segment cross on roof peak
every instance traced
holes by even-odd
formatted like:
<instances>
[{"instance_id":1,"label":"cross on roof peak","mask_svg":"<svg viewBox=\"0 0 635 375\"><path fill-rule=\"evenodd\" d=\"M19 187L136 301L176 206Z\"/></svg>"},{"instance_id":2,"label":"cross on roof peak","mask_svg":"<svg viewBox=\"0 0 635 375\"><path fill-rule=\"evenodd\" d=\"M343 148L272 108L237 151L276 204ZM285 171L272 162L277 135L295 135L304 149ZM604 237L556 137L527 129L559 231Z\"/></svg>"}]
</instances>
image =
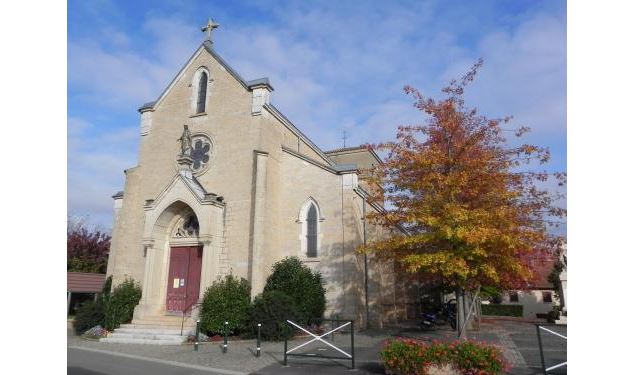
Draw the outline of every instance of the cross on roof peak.
<instances>
[{"instance_id":1,"label":"cross on roof peak","mask_svg":"<svg viewBox=\"0 0 635 375\"><path fill-rule=\"evenodd\" d=\"M217 23L212 19L210 17L207 24L201 28L202 33L203 32L207 32L207 40L208 40L213 43L212 40L212 33L213 29L217 28L221 25Z\"/></svg>"}]
</instances>

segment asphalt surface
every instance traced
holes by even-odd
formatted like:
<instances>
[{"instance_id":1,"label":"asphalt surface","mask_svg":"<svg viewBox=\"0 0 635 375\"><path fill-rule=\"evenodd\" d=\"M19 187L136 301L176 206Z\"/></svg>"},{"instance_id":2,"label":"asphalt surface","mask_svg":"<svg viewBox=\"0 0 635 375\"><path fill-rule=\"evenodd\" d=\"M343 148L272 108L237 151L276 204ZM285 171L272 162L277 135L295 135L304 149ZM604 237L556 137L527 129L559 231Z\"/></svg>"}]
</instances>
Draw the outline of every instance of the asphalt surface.
<instances>
[{"instance_id":1,"label":"asphalt surface","mask_svg":"<svg viewBox=\"0 0 635 375\"><path fill-rule=\"evenodd\" d=\"M242 373L232 371L197 368L193 366L188 366L184 364L173 363L156 359L144 358L137 358L134 356L117 353L111 353L99 352L92 350L73 348L67 348L67 375L145 375L149 374L158 375L208 375L212 374L223 375L237 375Z\"/></svg>"},{"instance_id":2,"label":"asphalt surface","mask_svg":"<svg viewBox=\"0 0 635 375\"><path fill-rule=\"evenodd\" d=\"M68 344L68 374L86 375L135 374L253 374L257 375L286 374L380 374L384 373L378 355L385 339L397 337L408 337L427 341L456 339L456 333L445 325L425 332L415 326L406 325L396 329L386 330L369 330L355 334L355 370L351 371L351 360L318 358L328 356L344 356L327 345L316 342L305 346L294 353L310 354L310 357L289 357L285 367L283 363L284 353L282 342L263 342L261 357L255 358L255 342L248 341L230 342L230 350L224 355L216 343L201 345L199 352L193 352L191 345L161 346L130 344L111 344L84 340L69 333ZM518 320L498 319L484 319L481 330L468 332L469 338L501 346L507 362L511 365L509 375L533 375L542 374L541 360L535 324ZM546 368L567 360L567 341L561 337L542 331L541 335ZM350 335L344 334L327 341L350 354ZM566 326L544 326L566 337ZM305 342L310 338L299 338L289 342L289 350ZM567 374L568 367L564 366L548 372L555 375Z\"/></svg>"},{"instance_id":3,"label":"asphalt surface","mask_svg":"<svg viewBox=\"0 0 635 375\"><path fill-rule=\"evenodd\" d=\"M541 374L541 359L539 345L535 325L515 325L517 326L507 328L511 333L511 337L525 361L528 368L540 371L535 373ZM541 336L545 366L548 368L567 361L567 341L562 338L543 330ZM567 326L560 326L546 325L545 328L567 337ZM558 375L567 374L567 365L549 371L549 374Z\"/></svg>"}]
</instances>

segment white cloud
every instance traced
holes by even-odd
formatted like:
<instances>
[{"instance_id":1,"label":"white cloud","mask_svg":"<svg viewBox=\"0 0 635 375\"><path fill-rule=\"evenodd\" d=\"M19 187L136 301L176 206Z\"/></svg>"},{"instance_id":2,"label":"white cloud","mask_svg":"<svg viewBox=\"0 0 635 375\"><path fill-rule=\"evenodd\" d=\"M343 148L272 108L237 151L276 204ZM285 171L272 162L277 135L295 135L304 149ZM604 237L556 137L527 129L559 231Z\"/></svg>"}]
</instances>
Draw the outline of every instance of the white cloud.
<instances>
[{"instance_id":1,"label":"white cloud","mask_svg":"<svg viewBox=\"0 0 635 375\"><path fill-rule=\"evenodd\" d=\"M137 155L138 129L134 127L127 127L116 129L103 129L80 118L68 118L68 176L67 206L69 214L80 216L90 216L90 221L108 228L111 226L112 214L112 195L124 187L124 169L135 166Z\"/></svg>"},{"instance_id":2,"label":"white cloud","mask_svg":"<svg viewBox=\"0 0 635 375\"><path fill-rule=\"evenodd\" d=\"M564 21L547 15L538 15L509 32L498 31L486 36L479 44L477 53L484 58L485 63L473 87L468 89L466 97L491 116L514 115L517 123L528 126L541 135L561 135L566 126L566 26ZM450 68L445 76L452 74L456 77L457 68L466 67L464 62Z\"/></svg>"},{"instance_id":3,"label":"white cloud","mask_svg":"<svg viewBox=\"0 0 635 375\"><path fill-rule=\"evenodd\" d=\"M439 89L451 79L460 77L478 57L485 57L485 64L474 85L467 93L468 104L473 104L490 116L515 115L517 125L530 125L535 131L531 139L562 145L566 134L566 20L543 14L525 15L525 20L516 26L493 28L470 46L460 39L457 29L466 28L463 24L454 25L439 17L444 2L391 3L390 7L326 2L311 5L295 2L272 8L254 2L272 15L266 22L234 23L215 30L215 48L247 80L268 76L276 90L272 102L317 144L325 149L341 146L342 129L348 129L348 145L393 139L398 125L418 123L424 118L412 105L412 99L403 94L402 88L406 83L418 87L425 95L440 96ZM147 17L140 28L147 37L142 46L116 27L104 27L108 32L101 41L68 40L70 95L86 103L113 109L137 118L134 110L142 103L156 99L201 42L197 27L178 14ZM69 118L69 207L88 207L93 204L101 212L110 207L110 195L123 186L122 170L136 164L137 126L114 131L102 144L86 147L97 131L84 121ZM70 197L87 191L88 197ZM80 159L70 162L71 155Z\"/></svg>"}]
</instances>

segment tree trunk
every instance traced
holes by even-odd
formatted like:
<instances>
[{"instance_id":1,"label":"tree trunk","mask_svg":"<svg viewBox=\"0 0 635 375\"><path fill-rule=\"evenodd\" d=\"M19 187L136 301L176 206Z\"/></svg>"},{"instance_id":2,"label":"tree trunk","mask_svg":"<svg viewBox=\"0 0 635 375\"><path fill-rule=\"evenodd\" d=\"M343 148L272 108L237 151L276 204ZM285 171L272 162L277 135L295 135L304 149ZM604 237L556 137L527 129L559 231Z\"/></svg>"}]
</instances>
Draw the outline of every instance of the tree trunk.
<instances>
[{"instance_id":1,"label":"tree trunk","mask_svg":"<svg viewBox=\"0 0 635 375\"><path fill-rule=\"evenodd\" d=\"M457 309L456 313L457 329L457 334L460 340L466 338L465 330L466 331L465 325L466 315L464 289L460 289L456 291Z\"/></svg>"}]
</instances>

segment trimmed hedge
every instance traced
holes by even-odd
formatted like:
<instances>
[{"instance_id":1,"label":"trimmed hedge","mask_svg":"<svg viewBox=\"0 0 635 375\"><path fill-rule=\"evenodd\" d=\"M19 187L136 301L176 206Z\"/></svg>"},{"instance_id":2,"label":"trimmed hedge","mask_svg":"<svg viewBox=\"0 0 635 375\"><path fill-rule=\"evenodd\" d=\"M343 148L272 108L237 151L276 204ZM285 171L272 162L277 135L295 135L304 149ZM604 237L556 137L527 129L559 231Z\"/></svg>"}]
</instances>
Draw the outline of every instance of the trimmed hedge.
<instances>
[{"instance_id":1,"label":"trimmed hedge","mask_svg":"<svg viewBox=\"0 0 635 375\"><path fill-rule=\"evenodd\" d=\"M132 320L134 309L139 302L141 298L142 293L140 285L132 279L127 279L117 286L114 289L105 303L104 316L104 327L108 330L112 330L119 327L121 324L128 323Z\"/></svg>"},{"instance_id":2,"label":"trimmed hedge","mask_svg":"<svg viewBox=\"0 0 635 375\"><path fill-rule=\"evenodd\" d=\"M481 306L482 314L484 315L507 316L523 317L523 305L513 305L491 304L482 304Z\"/></svg>"},{"instance_id":3,"label":"trimmed hedge","mask_svg":"<svg viewBox=\"0 0 635 375\"><path fill-rule=\"evenodd\" d=\"M291 297L300 322L306 324L312 320L322 318L325 310L326 304L325 291L321 274L318 272L314 272L300 261L298 257L287 257L273 265L273 272L268 278L264 289L264 293L277 291Z\"/></svg>"},{"instance_id":4,"label":"trimmed hedge","mask_svg":"<svg viewBox=\"0 0 635 375\"><path fill-rule=\"evenodd\" d=\"M200 316L202 331L211 336L224 334L224 322L227 321L229 334L236 334L243 333L246 329L251 308L250 297L250 286L246 279L237 277L230 274L224 278L214 281L213 285L207 288L204 294Z\"/></svg>"},{"instance_id":5,"label":"trimmed hedge","mask_svg":"<svg viewBox=\"0 0 635 375\"><path fill-rule=\"evenodd\" d=\"M267 291L257 296L254 301L251 316L251 326L255 333L257 329L257 324L262 322L261 333L262 339L266 341L279 341L290 338L294 335L295 330L285 323L286 320L297 321L299 314L292 298L285 294L279 291L274 290L272 291Z\"/></svg>"}]
</instances>

